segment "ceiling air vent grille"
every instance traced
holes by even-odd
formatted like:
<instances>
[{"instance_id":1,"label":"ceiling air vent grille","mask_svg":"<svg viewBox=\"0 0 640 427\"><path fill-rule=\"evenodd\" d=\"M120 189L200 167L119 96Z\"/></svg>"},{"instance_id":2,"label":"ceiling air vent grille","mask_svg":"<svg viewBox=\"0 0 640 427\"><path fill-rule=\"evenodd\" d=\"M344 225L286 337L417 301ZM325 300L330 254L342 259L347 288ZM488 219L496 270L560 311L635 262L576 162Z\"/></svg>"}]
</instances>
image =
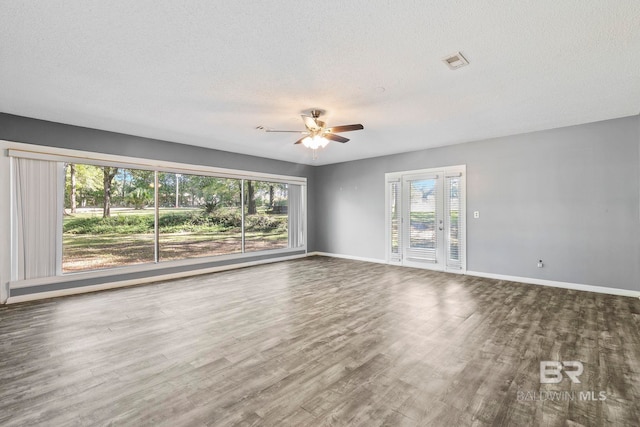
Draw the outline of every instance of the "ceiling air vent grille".
<instances>
[{"instance_id":1,"label":"ceiling air vent grille","mask_svg":"<svg viewBox=\"0 0 640 427\"><path fill-rule=\"evenodd\" d=\"M443 58L443 62L452 70L454 70L462 67L468 65L468 62L463 56L460 52L456 52L456 53Z\"/></svg>"}]
</instances>

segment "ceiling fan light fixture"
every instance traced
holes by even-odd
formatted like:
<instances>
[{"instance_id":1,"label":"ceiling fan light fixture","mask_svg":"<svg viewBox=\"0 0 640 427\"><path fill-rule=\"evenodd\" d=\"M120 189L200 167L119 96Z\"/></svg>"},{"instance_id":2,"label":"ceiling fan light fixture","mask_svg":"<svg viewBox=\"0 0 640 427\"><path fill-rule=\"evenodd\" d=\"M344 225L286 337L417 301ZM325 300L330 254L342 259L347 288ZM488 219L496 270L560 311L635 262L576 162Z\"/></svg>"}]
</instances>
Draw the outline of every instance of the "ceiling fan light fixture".
<instances>
[{"instance_id":1,"label":"ceiling fan light fixture","mask_svg":"<svg viewBox=\"0 0 640 427\"><path fill-rule=\"evenodd\" d=\"M328 127L325 122L318 118L325 112L322 110L311 110L311 116L301 114L306 130L299 131L289 130L278 130L269 128L261 125L255 128L267 132L282 132L299 133L303 135L298 140L294 142L294 145L302 144L303 146L312 150L314 161L317 157L317 150L324 148L331 142L335 142L344 144L350 140L336 133L361 130L365 127L361 124L352 124Z\"/></svg>"},{"instance_id":2,"label":"ceiling fan light fixture","mask_svg":"<svg viewBox=\"0 0 640 427\"><path fill-rule=\"evenodd\" d=\"M326 147L328 145L329 141L329 140L319 135L312 136L314 137L309 136L303 139L302 142L304 146L313 150Z\"/></svg>"}]
</instances>

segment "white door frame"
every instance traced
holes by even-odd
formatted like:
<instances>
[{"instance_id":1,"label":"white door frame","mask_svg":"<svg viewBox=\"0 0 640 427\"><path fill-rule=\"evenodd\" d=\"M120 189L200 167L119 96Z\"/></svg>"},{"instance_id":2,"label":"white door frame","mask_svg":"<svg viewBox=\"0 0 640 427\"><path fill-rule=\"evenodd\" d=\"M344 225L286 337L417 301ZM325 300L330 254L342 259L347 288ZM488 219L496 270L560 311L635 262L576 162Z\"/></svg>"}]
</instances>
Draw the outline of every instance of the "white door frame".
<instances>
[{"instance_id":1,"label":"white door frame","mask_svg":"<svg viewBox=\"0 0 640 427\"><path fill-rule=\"evenodd\" d=\"M466 164L453 166L396 172L385 174L385 242L386 262L392 264L465 274L466 268ZM445 249L440 255L443 263L433 264L422 262L413 262L406 259L404 251L404 242L407 237L404 233L403 221L409 221L405 217L406 208L408 201L408 196L404 186L406 181L428 175L439 175L442 183L446 177L461 176L460 189L461 193L459 210L460 214L459 232L460 236L459 254L460 260L460 266L453 267L449 266L447 260L449 251ZM391 197L390 190L392 182L399 182L402 194L401 205L398 209L402 217L400 224L402 240L400 251L401 257L391 255L391 216L390 211ZM446 204L441 200L438 209L443 213L442 217L444 232L439 236L444 241L445 233L449 228L450 217L445 211ZM442 184L441 190L447 186Z\"/></svg>"}]
</instances>

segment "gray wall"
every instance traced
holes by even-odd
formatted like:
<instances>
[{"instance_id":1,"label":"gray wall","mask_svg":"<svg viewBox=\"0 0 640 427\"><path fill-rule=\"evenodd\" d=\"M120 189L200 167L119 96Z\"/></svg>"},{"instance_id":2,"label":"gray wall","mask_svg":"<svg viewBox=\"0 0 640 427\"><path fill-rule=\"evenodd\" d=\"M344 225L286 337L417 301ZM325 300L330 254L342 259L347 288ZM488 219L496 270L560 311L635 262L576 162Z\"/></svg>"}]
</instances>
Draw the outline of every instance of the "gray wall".
<instances>
[{"instance_id":1,"label":"gray wall","mask_svg":"<svg viewBox=\"0 0 640 427\"><path fill-rule=\"evenodd\" d=\"M69 125L0 113L0 139L19 142L94 152L184 163L250 171L306 177L310 175L313 167L311 166L210 149L183 144Z\"/></svg>"},{"instance_id":2,"label":"gray wall","mask_svg":"<svg viewBox=\"0 0 640 427\"><path fill-rule=\"evenodd\" d=\"M308 177L308 249L384 260L384 173L461 164L467 164L468 270L635 290L640 289L640 116L631 117L577 126L320 167L315 167L43 121L0 113L0 139L106 153L254 171ZM472 219L470 215L475 209L481 212L480 219ZM545 267L538 270L535 262L544 259Z\"/></svg>"},{"instance_id":3,"label":"gray wall","mask_svg":"<svg viewBox=\"0 0 640 427\"><path fill-rule=\"evenodd\" d=\"M314 168L311 166L227 152L171 142L128 135L69 125L0 113L0 139L11 141L94 152L199 165L303 177L308 177L308 187L313 187ZM313 220L313 200L309 200L310 224ZM308 236L308 247L315 243Z\"/></svg>"},{"instance_id":4,"label":"gray wall","mask_svg":"<svg viewBox=\"0 0 640 427\"><path fill-rule=\"evenodd\" d=\"M310 166L215 150L175 143L68 125L0 113L0 139L18 142L128 156L250 171L303 177L307 177L308 193L312 194L314 187L314 168ZM13 296L45 291L92 285L135 278L151 277L161 274L170 274L196 268L207 268L230 264L230 261L215 261L196 265L171 268L161 268L153 271L131 274L121 274L103 278L73 280L71 277L68 282L44 287L18 289L11 292ZM309 213L308 221L313 225L314 219L314 199L310 198L308 203ZM263 260L265 256L256 253L257 256L231 262L232 263ZM315 232L308 232L308 247L313 248Z\"/></svg>"},{"instance_id":5,"label":"gray wall","mask_svg":"<svg viewBox=\"0 0 640 427\"><path fill-rule=\"evenodd\" d=\"M385 259L384 173L462 164L467 164L467 237L468 251L467 270L633 290L640 290L640 147L639 116L625 118L401 154L325 166L316 168L316 226L318 230L315 247L317 251L378 259ZM541 270L535 266L539 258L546 264ZM474 210L480 211L480 219L471 218Z\"/></svg>"}]
</instances>

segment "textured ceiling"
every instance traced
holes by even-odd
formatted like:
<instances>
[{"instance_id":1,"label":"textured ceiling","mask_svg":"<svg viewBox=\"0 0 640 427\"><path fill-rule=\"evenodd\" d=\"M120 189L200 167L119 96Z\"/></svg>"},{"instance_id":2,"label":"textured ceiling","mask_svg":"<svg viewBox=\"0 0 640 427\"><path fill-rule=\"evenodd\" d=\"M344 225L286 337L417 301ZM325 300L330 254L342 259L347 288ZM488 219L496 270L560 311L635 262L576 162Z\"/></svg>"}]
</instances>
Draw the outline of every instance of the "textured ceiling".
<instances>
[{"instance_id":1,"label":"textured ceiling","mask_svg":"<svg viewBox=\"0 0 640 427\"><path fill-rule=\"evenodd\" d=\"M0 112L309 164L325 164L638 114L640 110L640 2L636 0L439 1L329 0L312 2L299 0L243 1L1 0L0 5ZM275 128L303 129L299 113L314 107L325 109L327 124L363 123L366 130L342 135L352 138L348 144L330 144L314 162L308 149L292 145L296 134L268 134L254 129L259 125ZM461 50L471 65L452 72L441 61L442 57Z\"/></svg>"}]
</instances>

